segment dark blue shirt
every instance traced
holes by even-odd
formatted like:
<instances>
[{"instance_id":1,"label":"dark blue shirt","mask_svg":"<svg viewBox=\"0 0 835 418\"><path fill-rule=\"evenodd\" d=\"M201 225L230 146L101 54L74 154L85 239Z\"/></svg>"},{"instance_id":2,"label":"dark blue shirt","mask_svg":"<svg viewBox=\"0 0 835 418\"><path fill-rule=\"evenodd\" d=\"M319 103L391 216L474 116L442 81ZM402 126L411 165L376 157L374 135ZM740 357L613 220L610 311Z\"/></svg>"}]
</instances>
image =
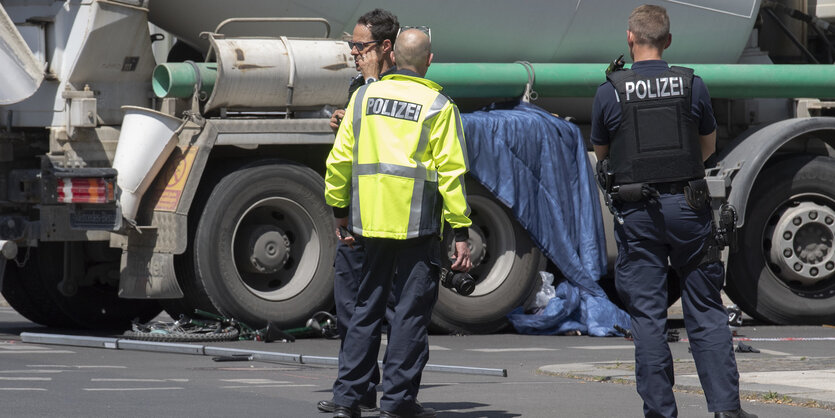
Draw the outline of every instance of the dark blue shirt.
<instances>
[{"instance_id":1,"label":"dark blue shirt","mask_svg":"<svg viewBox=\"0 0 835 418\"><path fill-rule=\"evenodd\" d=\"M606 81L598 87L594 100L592 113L591 142L595 145L609 145L621 122L621 108L615 87L612 83ZM710 101L709 93L702 79L694 75L691 93L691 112L698 122L699 130L699 135L708 135L716 129L716 123ZM646 76L654 76L666 71L669 67L665 60L648 60L634 63L631 67L633 71Z\"/></svg>"}]
</instances>

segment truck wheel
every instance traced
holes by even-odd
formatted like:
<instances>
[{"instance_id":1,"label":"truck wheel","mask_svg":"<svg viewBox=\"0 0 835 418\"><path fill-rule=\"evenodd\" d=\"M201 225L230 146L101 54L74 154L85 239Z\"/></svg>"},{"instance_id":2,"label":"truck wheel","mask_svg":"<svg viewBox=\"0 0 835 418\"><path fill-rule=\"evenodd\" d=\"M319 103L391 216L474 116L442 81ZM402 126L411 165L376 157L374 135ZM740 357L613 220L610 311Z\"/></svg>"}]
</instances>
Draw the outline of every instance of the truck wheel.
<instances>
[{"instance_id":1,"label":"truck wheel","mask_svg":"<svg viewBox=\"0 0 835 418\"><path fill-rule=\"evenodd\" d=\"M214 187L202 210L193 243L193 248L198 274L210 299L222 314L254 327L264 327L270 320L280 327L299 327L316 312L330 309L333 304L333 264L336 248L332 210L324 203L324 180L310 168L289 163L247 167L234 171L222 178Z\"/></svg>"},{"instance_id":2,"label":"truck wheel","mask_svg":"<svg viewBox=\"0 0 835 418\"><path fill-rule=\"evenodd\" d=\"M31 248L30 258L20 272L33 287L37 286L47 300L72 321L71 326L92 329L125 329L130 327L132 320L147 321L159 314L161 307L155 300L146 300L122 299L118 297L118 280L112 279L118 277L119 265L119 250L109 248L96 252L107 257L106 259L88 257L85 249L75 253L80 257L83 277L73 295L68 297L59 291L58 286L63 278L64 262L64 245L83 246L107 245L103 243L85 243L41 242L37 248Z\"/></svg>"},{"instance_id":3,"label":"truck wheel","mask_svg":"<svg viewBox=\"0 0 835 418\"><path fill-rule=\"evenodd\" d=\"M467 187L472 224L469 231L470 237L471 256L474 266L470 272L477 282L474 292L468 296L462 296L450 289L440 287L438 300L433 312L431 321L433 332L478 334L496 332L509 325L506 315L515 308L524 304L537 291L538 279L537 272L545 268L546 259L533 243L528 234L513 218L511 213L483 187L473 182L468 182ZM449 255L453 254L450 241Z\"/></svg>"},{"instance_id":4,"label":"truck wheel","mask_svg":"<svg viewBox=\"0 0 835 418\"><path fill-rule=\"evenodd\" d=\"M831 323L835 318L835 252L833 246L835 229L835 160L819 156L815 157L803 156L781 161L763 171L751 193L745 224L739 235L740 249L730 257L726 292L746 313L760 320L778 324L812 324Z\"/></svg>"},{"instance_id":5,"label":"truck wheel","mask_svg":"<svg viewBox=\"0 0 835 418\"><path fill-rule=\"evenodd\" d=\"M23 280L20 268L12 261L0 260L7 263L2 285L2 295L12 308L30 321L49 327L63 328L74 327L75 323L55 305L40 285L40 282L33 280Z\"/></svg>"}]
</instances>

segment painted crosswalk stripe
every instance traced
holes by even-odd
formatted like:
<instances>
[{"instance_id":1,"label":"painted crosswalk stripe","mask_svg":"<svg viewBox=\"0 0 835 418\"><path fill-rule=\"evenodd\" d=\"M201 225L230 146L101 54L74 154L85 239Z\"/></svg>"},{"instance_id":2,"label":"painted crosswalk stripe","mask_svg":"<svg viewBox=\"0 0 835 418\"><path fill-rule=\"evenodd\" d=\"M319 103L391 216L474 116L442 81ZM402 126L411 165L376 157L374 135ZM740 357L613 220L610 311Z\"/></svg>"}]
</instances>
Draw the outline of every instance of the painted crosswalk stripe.
<instances>
[{"instance_id":1,"label":"painted crosswalk stripe","mask_svg":"<svg viewBox=\"0 0 835 418\"><path fill-rule=\"evenodd\" d=\"M8 377L0 376L0 381L50 381L53 379L50 377Z\"/></svg>"},{"instance_id":2,"label":"painted crosswalk stripe","mask_svg":"<svg viewBox=\"0 0 835 418\"><path fill-rule=\"evenodd\" d=\"M559 351L559 349L550 348L528 347L521 347L519 348L488 348L466 349L465 351L479 352L486 353L493 353L516 352L538 352Z\"/></svg>"}]
</instances>

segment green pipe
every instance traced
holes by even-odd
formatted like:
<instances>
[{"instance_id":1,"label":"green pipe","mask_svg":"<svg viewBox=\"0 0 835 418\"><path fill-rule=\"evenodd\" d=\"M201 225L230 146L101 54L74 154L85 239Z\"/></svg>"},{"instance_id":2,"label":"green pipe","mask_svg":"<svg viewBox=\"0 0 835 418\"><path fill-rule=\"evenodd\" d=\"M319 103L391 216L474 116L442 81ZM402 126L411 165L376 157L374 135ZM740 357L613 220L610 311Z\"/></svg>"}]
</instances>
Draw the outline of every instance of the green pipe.
<instances>
[{"instance_id":1,"label":"green pipe","mask_svg":"<svg viewBox=\"0 0 835 418\"><path fill-rule=\"evenodd\" d=\"M826 98L835 97L835 65L766 65L732 64L687 64L704 80L712 96L718 98L795 98L799 97ZM516 63L437 63L430 66L427 77L443 86L446 93L453 97L521 97L528 80L528 73L523 65ZM531 64L535 74L534 90L542 97L592 97L600 83L605 82L605 70L609 64Z\"/></svg>"},{"instance_id":2,"label":"green pipe","mask_svg":"<svg viewBox=\"0 0 835 418\"><path fill-rule=\"evenodd\" d=\"M795 98L799 97L826 98L835 98L835 65L688 64L705 82L713 98ZM513 63L437 63L430 66L427 77L443 86L446 93L453 97L485 98L516 97L521 96L528 81L528 72L523 64ZM534 91L541 97L592 97L600 83L605 82L605 70L609 64L547 64L531 64L535 75ZM186 98L192 95L195 82L194 67L188 63L167 63L156 66L153 76L153 88L157 97L171 97ZM197 63L202 80L202 92L207 95L211 94L217 75L217 63Z\"/></svg>"},{"instance_id":3,"label":"green pipe","mask_svg":"<svg viewBox=\"0 0 835 418\"><path fill-rule=\"evenodd\" d=\"M154 70L152 80L152 86L155 94L161 98L167 97L186 98L193 96L195 85L197 82L195 75L195 66L198 68L201 81L201 93L207 97L211 94L217 77L217 63L196 63L193 65L189 63L164 63L157 66Z\"/></svg>"}]
</instances>

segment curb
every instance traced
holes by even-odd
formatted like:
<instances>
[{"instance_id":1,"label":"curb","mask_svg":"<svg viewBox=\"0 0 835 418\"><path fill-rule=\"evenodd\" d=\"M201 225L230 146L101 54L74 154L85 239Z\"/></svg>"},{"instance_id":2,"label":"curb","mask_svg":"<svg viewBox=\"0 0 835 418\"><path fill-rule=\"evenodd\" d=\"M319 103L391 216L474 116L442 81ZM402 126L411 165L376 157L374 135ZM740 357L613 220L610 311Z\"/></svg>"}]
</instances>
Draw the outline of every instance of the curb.
<instances>
[{"instance_id":1,"label":"curb","mask_svg":"<svg viewBox=\"0 0 835 418\"><path fill-rule=\"evenodd\" d=\"M634 373L616 369L613 374L613 368L606 365L625 364L621 362L608 362L606 363L581 363L548 365L540 367L536 370L536 374L541 375L568 378L592 382L611 383L636 386ZM747 390L740 388L740 399L762 403L774 403L829 410L835 410L835 402L825 401L805 397L785 395L777 399L778 393L771 391L765 391ZM693 393L704 394L700 385L674 384L673 392Z\"/></svg>"}]
</instances>

